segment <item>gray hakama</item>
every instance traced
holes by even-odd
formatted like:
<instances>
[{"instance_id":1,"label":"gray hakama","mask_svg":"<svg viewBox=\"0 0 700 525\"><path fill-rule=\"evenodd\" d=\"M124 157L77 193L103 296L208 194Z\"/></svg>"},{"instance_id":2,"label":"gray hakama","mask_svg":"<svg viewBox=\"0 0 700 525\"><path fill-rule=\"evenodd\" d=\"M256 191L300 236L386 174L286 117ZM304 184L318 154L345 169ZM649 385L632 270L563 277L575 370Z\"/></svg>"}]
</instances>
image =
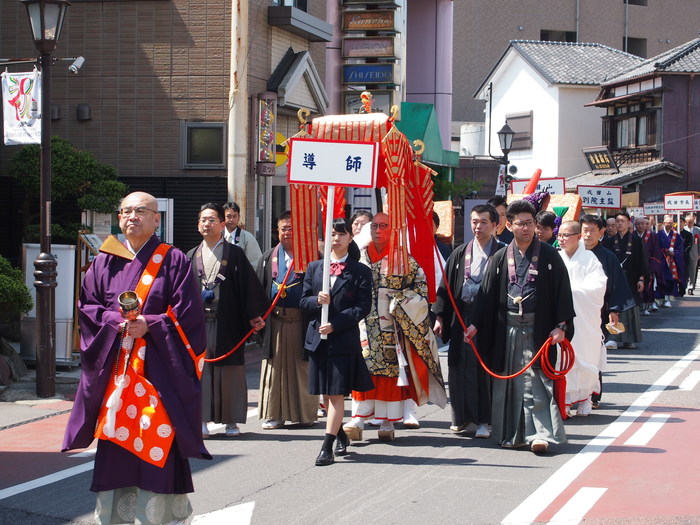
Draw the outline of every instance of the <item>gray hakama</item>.
<instances>
[{"instance_id":1,"label":"gray hakama","mask_svg":"<svg viewBox=\"0 0 700 525\"><path fill-rule=\"evenodd\" d=\"M231 425L246 422L248 409L247 386L245 371L245 365L227 365L217 366L213 363L205 362L201 380L202 390L202 417L204 422L211 422ZM208 315L206 321L208 348L216 348L217 324L216 315Z\"/></svg>"},{"instance_id":2,"label":"gray hakama","mask_svg":"<svg viewBox=\"0 0 700 525\"><path fill-rule=\"evenodd\" d=\"M272 358L262 360L260 387L260 419L301 423L316 422L319 403L318 396L309 394L309 362L304 359L303 336L306 326L303 322L301 308L282 308L276 307L268 318L272 353Z\"/></svg>"},{"instance_id":3,"label":"gray hakama","mask_svg":"<svg viewBox=\"0 0 700 525\"><path fill-rule=\"evenodd\" d=\"M553 397L553 381L545 376L538 363L522 374L510 380L495 379L493 389L493 435L502 446L509 447L525 446L535 439L542 439L555 444L565 443L567 439L562 418ZM534 348L534 313L526 313L522 316L508 311L507 320L506 369L500 375L509 375L523 368L532 358L539 348Z\"/></svg>"}]
</instances>

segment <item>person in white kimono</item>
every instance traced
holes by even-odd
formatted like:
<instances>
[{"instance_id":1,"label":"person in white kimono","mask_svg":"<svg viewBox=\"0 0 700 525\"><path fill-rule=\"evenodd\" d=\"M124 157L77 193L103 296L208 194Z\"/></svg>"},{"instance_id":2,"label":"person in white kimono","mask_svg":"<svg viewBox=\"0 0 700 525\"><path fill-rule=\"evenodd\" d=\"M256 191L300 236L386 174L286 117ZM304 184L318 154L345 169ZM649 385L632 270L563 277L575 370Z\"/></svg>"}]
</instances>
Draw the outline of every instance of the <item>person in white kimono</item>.
<instances>
[{"instance_id":1,"label":"person in white kimono","mask_svg":"<svg viewBox=\"0 0 700 525\"><path fill-rule=\"evenodd\" d=\"M575 353L575 364L566 377L566 400L567 412L578 403L576 415L585 416L589 414L592 408L591 395L600 391L599 371L604 369L606 362L606 354L600 322L600 315L603 305L607 281L607 277L599 260L591 251L587 251L581 239L581 227L577 221L566 221L561 225L558 235L558 241L561 248L560 255L567 268L576 315L574 319L574 336L571 342Z\"/></svg>"}]
</instances>

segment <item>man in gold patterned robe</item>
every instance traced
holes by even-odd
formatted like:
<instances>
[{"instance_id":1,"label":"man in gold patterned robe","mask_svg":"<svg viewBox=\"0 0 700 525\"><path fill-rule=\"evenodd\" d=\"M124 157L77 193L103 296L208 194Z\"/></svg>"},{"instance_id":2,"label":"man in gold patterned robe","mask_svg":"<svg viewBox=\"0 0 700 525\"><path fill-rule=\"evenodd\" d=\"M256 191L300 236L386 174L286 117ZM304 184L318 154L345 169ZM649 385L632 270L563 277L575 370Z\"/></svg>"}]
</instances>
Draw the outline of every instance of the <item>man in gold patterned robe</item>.
<instances>
[{"instance_id":1,"label":"man in gold patterned robe","mask_svg":"<svg viewBox=\"0 0 700 525\"><path fill-rule=\"evenodd\" d=\"M372 218L371 230L372 242L362 251L361 262L369 266L373 273L372 306L370 313L360 325L363 355L376 388L368 392L353 392L353 420L343 428L351 439L360 439L365 418L374 418L380 421L379 438L385 440L394 440L394 422L402 420L404 413L404 403L412 400L419 405L431 401L444 408L447 401L438 355L437 343L430 324L427 283L424 272L413 258L409 257L409 268L405 275L397 275L389 269L389 215L381 212Z\"/></svg>"}]
</instances>

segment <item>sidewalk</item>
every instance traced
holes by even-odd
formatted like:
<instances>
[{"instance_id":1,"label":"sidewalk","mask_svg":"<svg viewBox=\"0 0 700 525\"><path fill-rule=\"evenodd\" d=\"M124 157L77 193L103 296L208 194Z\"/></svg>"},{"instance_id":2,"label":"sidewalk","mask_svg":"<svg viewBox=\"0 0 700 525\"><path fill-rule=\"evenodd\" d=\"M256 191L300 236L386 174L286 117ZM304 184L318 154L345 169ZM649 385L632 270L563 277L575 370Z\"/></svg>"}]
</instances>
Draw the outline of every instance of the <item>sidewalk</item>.
<instances>
[{"instance_id":1,"label":"sidewalk","mask_svg":"<svg viewBox=\"0 0 700 525\"><path fill-rule=\"evenodd\" d=\"M81 373L80 367L75 367L71 369L63 368L57 369L55 375L55 386L56 396L49 398L39 398L36 393L36 370L32 369L22 377L20 381L8 386L0 386L0 431L46 418L70 412L72 407ZM245 349L246 353L246 375L249 393L248 397L249 405L257 406L260 369L262 352L259 346L247 344Z\"/></svg>"}]
</instances>

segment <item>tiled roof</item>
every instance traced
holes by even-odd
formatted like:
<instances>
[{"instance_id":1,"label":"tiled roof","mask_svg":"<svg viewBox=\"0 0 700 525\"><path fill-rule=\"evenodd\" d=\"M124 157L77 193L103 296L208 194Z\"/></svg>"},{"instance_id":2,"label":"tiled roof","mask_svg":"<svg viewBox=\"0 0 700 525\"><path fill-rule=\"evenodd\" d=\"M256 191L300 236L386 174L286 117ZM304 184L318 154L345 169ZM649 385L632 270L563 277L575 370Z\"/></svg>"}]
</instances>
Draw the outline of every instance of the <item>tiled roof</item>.
<instances>
[{"instance_id":1,"label":"tiled roof","mask_svg":"<svg viewBox=\"0 0 700 525\"><path fill-rule=\"evenodd\" d=\"M619 173L613 174L593 174L590 170L567 178L566 181L566 186L569 191L574 191L578 185L591 185L622 186L633 180L641 179L660 174L659 172L663 172L680 176L687 171L682 167L667 161L656 160L647 162L639 163L627 164L620 166Z\"/></svg>"},{"instance_id":2,"label":"tiled roof","mask_svg":"<svg viewBox=\"0 0 700 525\"><path fill-rule=\"evenodd\" d=\"M608 79L604 84L611 84L657 72L662 73L700 73L700 38L697 38L649 59L643 61L642 63Z\"/></svg>"},{"instance_id":3,"label":"tiled roof","mask_svg":"<svg viewBox=\"0 0 700 525\"><path fill-rule=\"evenodd\" d=\"M525 60L529 63L552 84L596 85L600 85L611 77L638 65L643 59L634 55L597 43L577 43L530 41L511 41L511 47L519 52Z\"/></svg>"}]
</instances>

